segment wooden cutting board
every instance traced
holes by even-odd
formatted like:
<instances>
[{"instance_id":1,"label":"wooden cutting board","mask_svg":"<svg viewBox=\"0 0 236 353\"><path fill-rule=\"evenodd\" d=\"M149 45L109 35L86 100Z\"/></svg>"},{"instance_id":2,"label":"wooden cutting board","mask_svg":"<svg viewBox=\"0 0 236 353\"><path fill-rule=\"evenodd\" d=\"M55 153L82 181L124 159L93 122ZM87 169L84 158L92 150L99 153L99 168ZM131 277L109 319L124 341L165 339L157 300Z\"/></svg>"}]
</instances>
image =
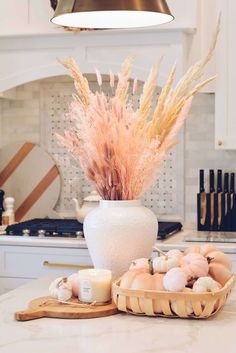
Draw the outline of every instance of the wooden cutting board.
<instances>
[{"instance_id":1,"label":"wooden cutting board","mask_svg":"<svg viewBox=\"0 0 236 353\"><path fill-rule=\"evenodd\" d=\"M70 303L74 303L74 305L60 303L51 297L41 297L31 301L28 306L28 309L24 311L20 311L15 313L15 319L19 321L26 321L45 317L52 318L77 319L83 319L96 318L108 316L113 315L118 313L118 310L114 302L106 305L95 306L81 307L75 305L79 303L77 298L73 298L69 300Z\"/></svg>"},{"instance_id":2,"label":"wooden cutting board","mask_svg":"<svg viewBox=\"0 0 236 353\"><path fill-rule=\"evenodd\" d=\"M3 146L0 150L0 188L5 191L5 197L10 196L15 197L15 216L16 222L22 221L34 218L40 218L49 217L53 213L53 209L60 195L61 185L59 170L51 156L38 145L28 142L18 142Z\"/></svg>"}]
</instances>

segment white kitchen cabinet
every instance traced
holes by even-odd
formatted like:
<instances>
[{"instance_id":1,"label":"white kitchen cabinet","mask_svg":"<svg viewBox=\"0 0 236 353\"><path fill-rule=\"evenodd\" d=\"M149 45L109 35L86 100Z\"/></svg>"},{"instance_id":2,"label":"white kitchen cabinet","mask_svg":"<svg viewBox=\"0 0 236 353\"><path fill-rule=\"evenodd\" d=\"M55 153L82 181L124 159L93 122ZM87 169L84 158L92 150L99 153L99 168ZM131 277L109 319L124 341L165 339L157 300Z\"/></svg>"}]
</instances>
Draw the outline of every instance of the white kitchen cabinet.
<instances>
[{"instance_id":1,"label":"white kitchen cabinet","mask_svg":"<svg viewBox=\"0 0 236 353\"><path fill-rule=\"evenodd\" d=\"M54 277L61 276L67 276L74 272L78 271L80 269L92 266L92 262L87 249L57 248L18 246L0 246L0 293L2 293L15 288L24 283L32 279L49 275Z\"/></svg>"},{"instance_id":2,"label":"white kitchen cabinet","mask_svg":"<svg viewBox=\"0 0 236 353\"><path fill-rule=\"evenodd\" d=\"M216 94L215 113L216 117L215 126L215 144L217 149L236 149L236 105L235 107L236 95L235 85L236 79L236 48L235 29L236 7L236 0L218 0L218 9L221 14L221 26L220 37L218 42L217 57L217 69Z\"/></svg>"},{"instance_id":3,"label":"white kitchen cabinet","mask_svg":"<svg viewBox=\"0 0 236 353\"><path fill-rule=\"evenodd\" d=\"M53 10L50 5L50 0L42 0L38 1L32 0L9 0L5 1L0 1L0 36L20 35L21 34L28 35L49 33L62 32L63 30L52 24L50 20L53 14Z\"/></svg>"}]
</instances>

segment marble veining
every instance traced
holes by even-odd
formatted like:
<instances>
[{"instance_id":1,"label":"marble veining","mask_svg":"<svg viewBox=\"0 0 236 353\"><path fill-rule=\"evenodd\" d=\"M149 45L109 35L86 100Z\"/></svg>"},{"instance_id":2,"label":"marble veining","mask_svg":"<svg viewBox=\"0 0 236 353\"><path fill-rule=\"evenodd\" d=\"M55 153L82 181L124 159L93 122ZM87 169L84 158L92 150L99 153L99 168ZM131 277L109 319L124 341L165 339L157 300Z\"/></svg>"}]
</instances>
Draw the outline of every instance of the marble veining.
<instances>
[{"instance_id":1,"label":"marble veining","mask_svg":"<svg viewBox=\"0 0 236 353\"><path fill-rule=\"evenodd\" d=\"M76 320L50 319L46 318L25 322L18 322L14 320L13 312L26 308L28 301L36 297L48 294L47 289L52 277L33 281L19 288L0 297L0 353L20 352L29 353L64 353L68 351L82 353L166 353L204 353L211 352L218 353L222 352L235 353L236 311L236 290L232 295L223 309L215 317L205 320L172 319L143 317L130 315L123 313L109 317L96 319Z\"/></svg>"}]
</instances>

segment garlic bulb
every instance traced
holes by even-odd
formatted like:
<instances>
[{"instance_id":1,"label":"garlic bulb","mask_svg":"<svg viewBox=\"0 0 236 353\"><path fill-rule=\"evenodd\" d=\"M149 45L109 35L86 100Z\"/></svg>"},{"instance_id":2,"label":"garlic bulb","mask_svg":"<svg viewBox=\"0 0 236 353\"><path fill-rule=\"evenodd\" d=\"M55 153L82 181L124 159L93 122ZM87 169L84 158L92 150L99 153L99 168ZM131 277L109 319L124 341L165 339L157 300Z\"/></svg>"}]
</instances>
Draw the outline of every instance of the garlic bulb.
<instances>
[{"instance_id":1,"label":"garlic bulb","mask_svg":"<svg viewBox=\"0 0 236 353\"><path fill-rule=\"evenodd\" d=\"M213 292L218 291L221 287L221 285L210 277L199 277L195 283L194 283L193 287L193 291L196 292L200 293L203 292Z\"/></svg>"},{"instance_id":2,"label":"garlic bulb","mask_svg":"<svg viewBox=\"0 0 236 353\"><path fill-rule=\"evenodd\" d=\"M69 300L72 296L72 286L68 281L66 277L59 277L52 282L49 288L49 292L51 296L59 300L60 301L64 301Z\"/></svg>"},{"instance_id":3,"label":"garlic bulb","mask_svg":"<svg viewBox=\"0 0 236 353\"><path fill-rule=\"evenodd\" d=\"M58 300L61 301L65 301L69 300L72 296L72 290L71 290L67 288L59 287L58 292Z\"/></svg>"},{"instance_id":4,"label":"garlic bulb","mask_svg":"<svg viewBox=\"0 0 236 353\"><path fill-rule=\"evenodd\" d=\"M180 265L180 261L178 257L174 256L159 256L161 257L156 257L153 261L153 266L154 272L165 273L169 271L171 269Z\"/></svg>"},{"instance_id":5,"label":"garlic bulb","mask_svg":"<svg viewBox=\"0 0 236 353\"><path fill-rule=\"evenodd\" d=\"M204 292L215 292L221 289L221 285L210 277L201 277L197 279L193 286L193 292L201 293ZM201 301L202 308L204 308L206 306L207 302L205 301Z\"/></svg>"},{"instance_id":6,"label":"garlic bulb","mask_svg":"<svg viewBox=\"0 0 236 353\"><path fill-rule=\"evenodd\" d=\"M63 277L58 277L60 278L56 278L50 285L49 288L49 292L52 297L57 298L57 294L58 288L63 279Z\"/></svg>"}]
</instances>

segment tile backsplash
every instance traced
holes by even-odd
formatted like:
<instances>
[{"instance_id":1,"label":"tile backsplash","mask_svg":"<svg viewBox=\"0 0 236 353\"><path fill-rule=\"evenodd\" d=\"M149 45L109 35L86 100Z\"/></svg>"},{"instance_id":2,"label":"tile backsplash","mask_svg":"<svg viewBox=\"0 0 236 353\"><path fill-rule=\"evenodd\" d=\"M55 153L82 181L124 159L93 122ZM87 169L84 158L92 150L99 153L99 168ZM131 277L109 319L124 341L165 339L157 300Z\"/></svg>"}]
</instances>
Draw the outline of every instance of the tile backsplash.
<instances>
[{"instance_id":1,"label":"tile backsplash","mask_svg":"<svg viewBox=\"0 0 236 353\"><path fill-rule=\"evenodd\" d=\"M174 215L183 220L186 226L196 227L196 194L198 190L198 174L200 168L209 169L221 168L225 170L234 171L236 152L232 151L218 151L214 149L214 94L198 94L194 99L192 108L180 138L180 144L167 158L158 183L144 200L148 206L152 201L155 205L154 209L161 219L166 215L170 218ZM72 170L65 165L71 166L71 159L68 159L64 151L59 148L56 154L52 141L48 141L48 136L53 136L56 127L49 121L54 114L65 112L73 87L71 81L66 77L58 77L29 83L16 88L16 98L11 100L5 99L0 100L0 107L1 145L17 140L26 140L41 144L46 149L53 154L59 165L63 165L61 158L65 158L63 178L71 183L66 182L63 188L61 198L57 206L58 210L66 211L73 207L70 202L72 190L81 188L81 181L84 186L83 195L92 188L84 180L81 172L77 170L76 164L72 161ZM162 182L169 164L174 166L174 171L171 175L168 187ZM65 100L62 105L61 96ZM175 161L175 165L171 162L171 158ZM170 211L170 204L174 208ZM167 192L167 198L163 197Z\"/></svg>"}]
</instances>

